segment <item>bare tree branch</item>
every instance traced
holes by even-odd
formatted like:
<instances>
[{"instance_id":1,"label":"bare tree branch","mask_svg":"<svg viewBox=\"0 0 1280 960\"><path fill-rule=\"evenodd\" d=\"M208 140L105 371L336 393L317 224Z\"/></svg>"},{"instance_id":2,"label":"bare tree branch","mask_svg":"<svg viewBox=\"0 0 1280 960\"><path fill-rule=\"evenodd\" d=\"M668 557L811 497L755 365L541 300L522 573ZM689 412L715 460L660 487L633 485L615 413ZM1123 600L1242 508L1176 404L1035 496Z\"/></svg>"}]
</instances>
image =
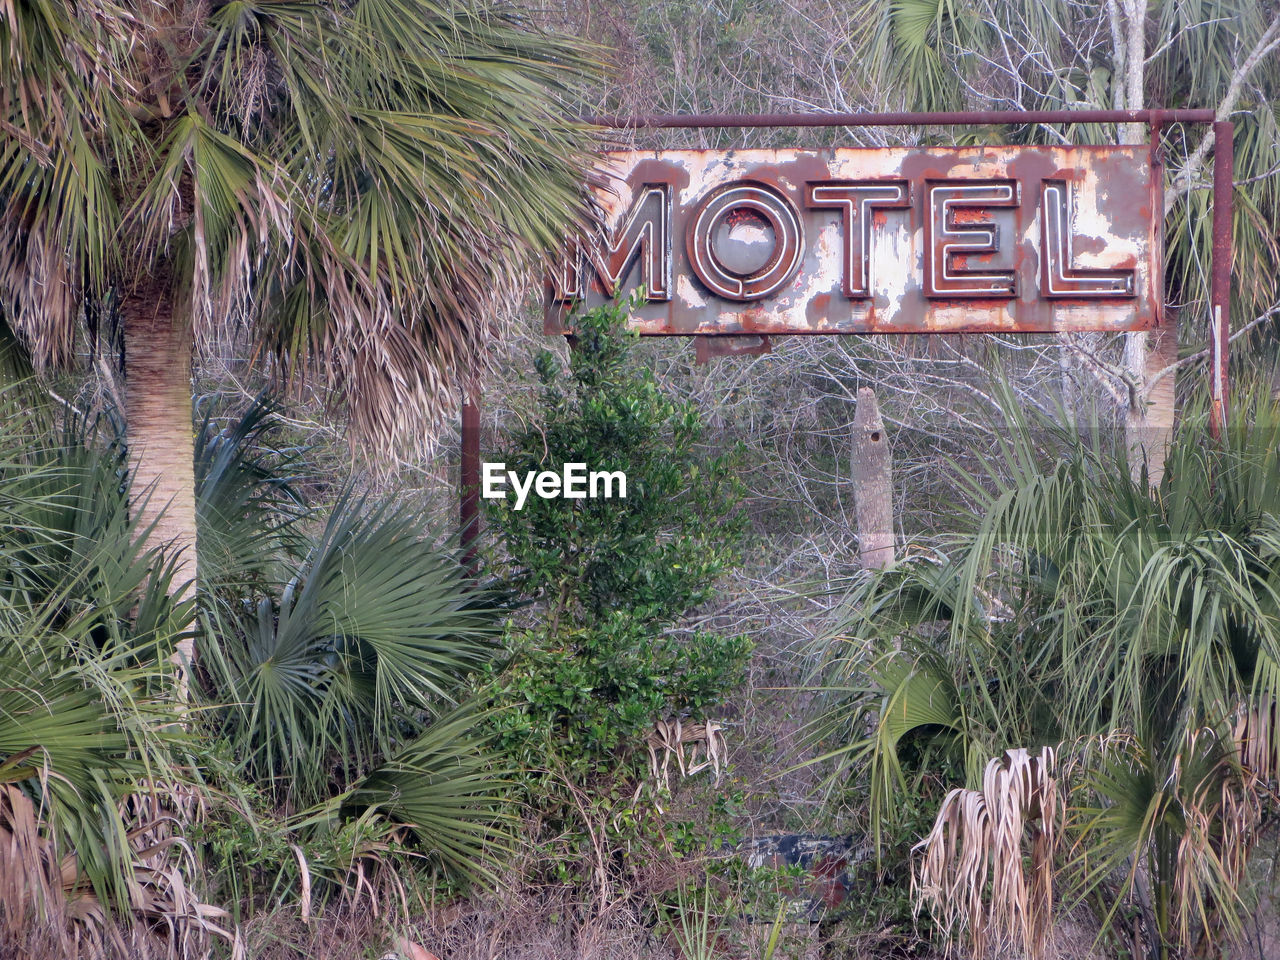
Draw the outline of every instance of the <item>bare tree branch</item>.
<instances>
[{"instance_id":1,"label":"bare tree branch","mask_svg":"<svg viewBox=\"0 0 1280 960\"><path fill-rule=\"evenodd\" d=\"M1218 122L1229 119L1234 110L1246 80L1263 59L1280 45L1280 14L1278 14L1259 38L1252 51L1242 60L1230 79L1227 91L1215 115ZM1205 135L1174 178L1173 188L1165 194L1165 215L1171 211L1179 193L1187 191L1198 178L1200 170L1214 142L1212 128Z\"/></svg>"}]
</instances>

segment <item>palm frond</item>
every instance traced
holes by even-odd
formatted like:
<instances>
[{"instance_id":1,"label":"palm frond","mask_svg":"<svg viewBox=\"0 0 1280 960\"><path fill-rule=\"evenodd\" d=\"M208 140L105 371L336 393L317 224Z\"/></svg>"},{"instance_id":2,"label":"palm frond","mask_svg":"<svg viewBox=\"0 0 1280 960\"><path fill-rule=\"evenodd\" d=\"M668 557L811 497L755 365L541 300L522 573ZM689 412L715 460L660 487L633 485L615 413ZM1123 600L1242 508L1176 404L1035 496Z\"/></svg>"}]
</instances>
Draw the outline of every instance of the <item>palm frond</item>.
<instances>
[{"instance_id":1,"label":"palm frond","mask_svg":"<svg viewBox=\"0 0 1280 960\"><path fill-rule=\"evenodd\" d=\"M451 699L463 675L494 654L495 612L471 589L459 564L420 541L416 515L407 509L347 495L335 507L278 600L266 593L235 630L223 633L210 658L215 700L232 704L225 712L223 732L236 746L254 777L305 805L323 797L337 768L355 773L386 754Z\"/></svg>"},{"instance_id":2,"label":"palm frond","mask_svg":"<svg viewBox=\"0 0 1280 960\"><path fill-rule=\"evenodd\" d=\"M498 299L512 294L572 228L587 227L591 134L570 113L576 81L597 68L588 43L540 30L530 19L500 6L439 4L422 0L212 5L178 25L165 3L126 9L103 0L80 4L41 0L0 9L0 250L0 311L41 364L70 362L87 310L120 306L137 281L157 277L205 346L247 327L270 371L289 384L312 376L375 448L424 444L453 400L456 373L474 369Z\"/></svg>"},{"instance_id":3,"label":"palm frond","mask_svg":"<svg viewBox=\"0 0 1280 960\"><path fill-rule=\"evenodd\" d=\"M987 476L958 479L985 508L974 528L934 559L909 561L855 584L839 636L822 655L824 724L830 755L869 760L872 815L888 819L905 790L919 791L930 765L966 782L947 795L931 838L924 896L942 911L942 921L979 936L1009 897L993 897L985 873L995 849L996 811L972 764L975 748L987 756L1028 743L1048 743L1076 757L1064 774L1075 853L1066 865L1073 896L1117 896L1151 884L1151 931L1180 944L1239 931L1249 855L1280 750L1274 715L1280 681L1280 403L1256 385L1239 396L1222 445L1204 445L1205 403L1190 403L1158 489L1133 478L1123 458L1071 431L1058 431L1059 460L1039 457L1031 442L1049 436L1046 426L1012 412L1002 463ZM1019 926L1006 916L1002 938Z\"/></svg>"},{"instance_id":4,"label":"palm frond","mask_svg":"<svg viewBox=\"0 0 1280 960\"><path fill-rule=\"evenodd\" d=\"M0 421L0 592L0 670L6 678L0 689L0 870L5 888L0 909L0 929L18 941L34 922L92 955L110 941L145 946L156 922L165 922L176 939L195 947L204 934L224 935L215 911L189 895L191 863L184 861L182 843L165 825L173 816L141 817L138 798L178 793L185 778L175 759L185 743L179 706L171 699L170 656L191 620L191 605L171 598L172 563L138 545L136 524L127 517L128 486L118 451L79 424L53 443L41 409ZM21 392L12 387L0 391L0 409Z\"/></svg>"},{"instance_id":5,"label":"palm frond","mask_svg":"<svg viewBox=\"0 0 1280 960\"><path fill-rule=\"evenodd\" d=\"M396 754L368 774L338 801L348 812L373 809L408 826L421 849L446 872L478 881L493 880L491 867L507 846L510 817L505 791L504 770L494 768L487 736L481 732L483 715L466 705L435 720L421 735L404 745Z\"/></svg>"},{"instance_id":6,"label":"palm frond","mask_svg":"<svg viewBox=\"0 0 1280 960\"><path fill-rule=\"evenodd\" d=\"M200 526L199 574L201 586L211 599L226 591L234 595L264 584L275 586L288 579L284 572L288 559L299 559L306 546L297 526L311 514L296 484L297 451L283 450L271 443L269 435L277 426L271 401L261 395L224 430L216 430L211 409L205 416L196 438L197 519Z\"/></svg>"}]
</instances>

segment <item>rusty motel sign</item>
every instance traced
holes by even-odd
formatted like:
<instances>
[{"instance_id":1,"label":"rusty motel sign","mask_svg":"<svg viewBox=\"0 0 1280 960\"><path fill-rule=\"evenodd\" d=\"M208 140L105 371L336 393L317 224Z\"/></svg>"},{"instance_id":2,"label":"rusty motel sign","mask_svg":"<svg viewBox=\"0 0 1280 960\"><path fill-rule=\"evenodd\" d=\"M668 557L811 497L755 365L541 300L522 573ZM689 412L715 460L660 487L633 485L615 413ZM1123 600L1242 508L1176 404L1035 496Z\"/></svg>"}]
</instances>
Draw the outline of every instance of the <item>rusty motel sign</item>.
<instances>
[{"instance_id":1,"label":"rusty motel sign","mask_svg":"<svg viewBox=\"0 0 1280 960\"><path fill-rule=\"evenodd\" d=\"M1022 147L616 152L603 156L605 229L589 242L577 241L550 279L547 332L565 332L566 313L575 303L590 306L643 286L644 302L633 314L633 325L644 335L752 335L869 333L1126 331L1150 328L1160 322L1162 183L1146 147Z\"/></svg>"},{"instance_id":2,"label":"rusty motel sign","mask_svg":"<svg viewBox=\"0 0 1280 960\"><path fill-rule=\"evenodd\" d=\"M1226 419L1234 125L1203 109L1154 109L668 116L597 119L598 125L613 129L1131 124L1148 125L1149 143L1137 146L1048 146L615 151L600 157L602 229L593 237L573 240L546 284L544 327L547 334L568 334L571 313L643 287L644 298L631 321L642 335L697 337L700 345L734 337L825 334L1136 331L1159 326L1163 313L1163 178L1159 135L1167 123L1213 124L1214 154L1209 363L1214 437ZM469 546L478 532L479 396L468 392L462 407L462 543Z\"/></svg>"}]
</instances>

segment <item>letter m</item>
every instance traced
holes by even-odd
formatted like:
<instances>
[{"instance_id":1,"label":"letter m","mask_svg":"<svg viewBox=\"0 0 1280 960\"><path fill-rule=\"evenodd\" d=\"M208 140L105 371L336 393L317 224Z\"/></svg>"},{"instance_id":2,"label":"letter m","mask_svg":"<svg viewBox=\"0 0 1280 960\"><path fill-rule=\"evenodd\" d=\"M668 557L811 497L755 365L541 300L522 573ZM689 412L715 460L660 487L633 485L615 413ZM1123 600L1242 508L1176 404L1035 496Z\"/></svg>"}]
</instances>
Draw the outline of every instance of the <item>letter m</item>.
<instances>
[{"instance_id":1,"label":"letter m","mask_svg":"<svg viewBox=\"0 0 1280 960\"><path fill-rule=\"evenodd\" d=\"M590 473L589 477L590 491L590 496L595 499L601 496L600 489L603 485L603 498L608 499L614 498L615 484L619 498L627 498L627 481L625 471L599 471Z\"/></svg>"},{"instance_id":2,"label":"letter m","mask_svg":"<svg viewBox=\"0 0 1280 960\"><path fill-rule=\"evenodd\" d=\"M672 270L671 185L666 183L645 183L636 191L632 204L619 219L615 227L592 241L573 240L563 263L552 271L552 291L554 300L562 302L586 298L593 278L595 285L606 297L614 298L638 261L640 272L639 282L644 285L649 300L670 300L672 296Z\"/></svg>"}]
</instances>

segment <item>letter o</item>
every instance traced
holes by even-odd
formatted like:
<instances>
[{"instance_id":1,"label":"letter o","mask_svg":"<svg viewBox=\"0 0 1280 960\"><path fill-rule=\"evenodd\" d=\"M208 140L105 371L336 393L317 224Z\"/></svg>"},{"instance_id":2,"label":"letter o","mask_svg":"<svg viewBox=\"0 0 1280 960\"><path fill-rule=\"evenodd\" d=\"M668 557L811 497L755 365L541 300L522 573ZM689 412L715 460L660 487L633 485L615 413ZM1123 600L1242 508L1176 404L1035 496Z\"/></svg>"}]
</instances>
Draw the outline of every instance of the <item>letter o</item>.
<instances>
[{"instance_id":1,"label":"letter o","mask_svg":"<svg viewBox=\"0 0 1280 960\"><path fill-rule=\"evenodd\" d=\"M741 180L722 185L706 194L693 211L686 239L688 256L694 273L707 288L720 297L736 301L758 300L775 293L793 277L799 267L804 248L803 226L799 212L789 199L774 187L761 181ZM726 265L716 253L714 239L716 229L723 220L736 210L751 210L763 216L774 229L774 247L765 263L757 269L742 273Z\"/></svg>"}]
</instances>

